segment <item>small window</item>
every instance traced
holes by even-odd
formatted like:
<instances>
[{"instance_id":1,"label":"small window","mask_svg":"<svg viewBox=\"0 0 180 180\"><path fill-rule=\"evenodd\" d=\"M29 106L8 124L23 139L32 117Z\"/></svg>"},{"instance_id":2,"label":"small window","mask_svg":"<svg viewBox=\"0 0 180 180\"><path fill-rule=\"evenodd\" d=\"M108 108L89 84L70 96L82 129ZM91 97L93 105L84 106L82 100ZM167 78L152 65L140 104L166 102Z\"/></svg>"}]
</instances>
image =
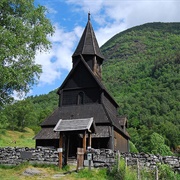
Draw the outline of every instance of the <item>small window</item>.
<instances>
[{"instance_id":1,"label":"small window","mask_svg":"<svg viewBox=\"0 0 180 180\"><path fill-rule=\"evenodd\" d=\"M81 91L78 95L77 100L77 104L84 104L84 93L82 92Z\"/></svg>"}]
</instances>

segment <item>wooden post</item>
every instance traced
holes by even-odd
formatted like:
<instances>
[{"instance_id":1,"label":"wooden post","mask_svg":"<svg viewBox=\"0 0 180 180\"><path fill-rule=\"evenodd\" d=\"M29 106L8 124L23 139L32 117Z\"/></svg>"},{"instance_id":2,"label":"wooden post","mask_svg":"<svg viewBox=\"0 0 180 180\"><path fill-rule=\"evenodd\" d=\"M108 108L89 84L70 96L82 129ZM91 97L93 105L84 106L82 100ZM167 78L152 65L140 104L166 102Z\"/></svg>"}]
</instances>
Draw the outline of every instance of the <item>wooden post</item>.
<instances>
[{"instance_id":1,"label":"wooden post","mask_svg":"<svg viewBox=\"0 0 180 180\"><path fill-rule=\"evenodd\" d=\"M84 154L86 151L86 130L83 135L83 144Z\"/></svg>"},{"instance_id":2,"label":"wooden post","mask_svg":"<svg viewBox=\"0 0 180 180\"><path fill-rule=\"evenodd\" d=\"M156 165L155 170L155 180L158 180L158 167Z\"/></svg>"},{"instance_id":3,"label":"wooden post","mask_svg":"<svg viewBox=\"0 0 180 180\"><path fill-rule=\"evenodd\" d=\"M67 165L69 154L69 144L70 136L68 135L66 135L66 160L65 164Z\"/></svg>"},{"instance_id":4,"label":"wooden post","mask_svg":"<svg viewBox=\"0 0 180 180\"><path fill-rule=\"evenodd\" d=\"M91 160L88 160L88 168L90 172L91 170Z\"/></svg>"},{"instance_id":5,"label":"wooden post","mask_svg":"<svg viewBox=\"0 0 180 180\"><path fill-rule=\"evenodd\" d=\"M78 172L79 168L83 168L84 156L84 149L82 148L77 148L77 168L76 169Z\"/></svg>"},{"instance_id":6,"label":"wooden post","mask_svg":"<svg viewBox=\"0 0 180 180\"><path fill-rule=\"evenodd\" d=\"M91 137L92 139L91 135L91 134L92 133L88 132L88 146L91 147L92 141Z\"/></svg>"},{"instance_id":7,"label":"wooden post","mask_svg":"<svg viewBox=\"0 0 180 180\"><path fill-rule=\"evenodd\" d=\"M118 149L117 156L117 169L119 173L120 170L120 153Z\"/></svg>"},{"instance_id":8,"label":"wooden post","mask_svg":"<svg viewBox=\"0 0 180 180\"><path fill-rule=\"evenodd\" d=\"M137 179L140 180L141 176L140 178L140 173L139 160L137 158Z\"/></svg>"},{"instance_id":9,"label":"wooden post","mask_svg":"<svg viewBox=\"0 0 180 180\"><path fill-rule=\"evenodd\" d=\"M62 168L62 155L63 149L62 151L63 143L63 135L60 131L59 145L59 168Z\"/></svg>"},{"instance_id":10,"label":"wooden post","mask_svg":"<svg viewBox=\"0 0 180 180\"><path fill-rule=\"evenodd\" d=\"M88 167L89 171L91 170L91 161L92 161L92 154L88 151L88 153L87 156L91 156L89 157L90 159L88 159L88 166L89 168ZM91 132L88 132L88 147L91 148ZM90 150L90 149L89 149ZM90 157L91 157L91 158Z\"/></svg>"},{"instance_id":11,"label":"wooden post","mask_svg":"<svg viewBox=\"0 0 180 180\"><path fill-rule=\"evenodd\" d=\"M128 160L126 156L125 158L125 167L127 170L127 165L128 161L127 163Z\"/></svg>"}]
</instances>

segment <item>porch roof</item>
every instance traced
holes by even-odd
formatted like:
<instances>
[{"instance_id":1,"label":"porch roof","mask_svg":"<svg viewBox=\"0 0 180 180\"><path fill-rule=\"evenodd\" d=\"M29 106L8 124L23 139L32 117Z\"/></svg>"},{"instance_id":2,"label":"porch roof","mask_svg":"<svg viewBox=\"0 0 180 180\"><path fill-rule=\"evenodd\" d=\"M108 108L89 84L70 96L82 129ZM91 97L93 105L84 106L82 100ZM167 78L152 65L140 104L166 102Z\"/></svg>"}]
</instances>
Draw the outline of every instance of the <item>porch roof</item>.
<instances>
[{"instance_id":1,"label":"porch roof","mask_svg":"<svg viewBox=\"0 0 180 180\"><path fill-rule=\"evenodd\" d=\"M95 124L92 116L91 118L75 119L65 119L67 120L60 119L56 125L54 129L55 132L59 132L74 131L78 131L87 130L92 132L92 133L96 132Z\"/></svg>"},{"instance_id":2,"label":"porch roof","mask_svg":"<svg viewBox=\"0 0 180 180\"><path fill-rule=\"evenodd\" d=\"M47 128L42 128L41 131L32 139L59 139L59 132L55 132L53 131L53 127L49 127Z\"/></svg>"}]
</instances>

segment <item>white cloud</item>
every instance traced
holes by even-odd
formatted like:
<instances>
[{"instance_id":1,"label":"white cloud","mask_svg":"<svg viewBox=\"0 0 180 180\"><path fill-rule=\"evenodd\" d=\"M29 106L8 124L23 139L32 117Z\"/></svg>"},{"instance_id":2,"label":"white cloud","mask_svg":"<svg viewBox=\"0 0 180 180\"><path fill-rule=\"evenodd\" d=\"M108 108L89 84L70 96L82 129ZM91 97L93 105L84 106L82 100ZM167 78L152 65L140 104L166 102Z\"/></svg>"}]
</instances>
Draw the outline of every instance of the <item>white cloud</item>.
<instances>
[{"instance_id":1,"label":"white cloud","mask_svg":"<svg viewBox=\"0 0 180 180\"><path fill-rule=\"evenodd\" d=\"M71 0L67 0L68 4L73 4L77 11L83 11L87 14L90 9L94 21L95 21L99 24L99 28L96 31L99 43L101 45L114 35L128 28L138 25L150 22L179 22L180 18L179 13L180 5L179 1L173 0L116 0L97 0L95 4L94 1L80 0L81 1Z\"/></svg>"},{"instance_id":2,"label":"white cloud","mask_svg":"<svg viewBox=\"0 0 180 180\"><path fill-rule=\"evenodd\" d=\"M52 43L52 49L47 53L42 53L38 52L35 59L36 63L41 64L43 73L41 74L40 81L40 85L48 84L52 84L54 83L56 79L60 79L61 75L61 71L62 69L69 70L71 69L72 65L71 55L73 54L75 44L79 38L79 37L82 32L83 28L79 26L74 28L73 31L69 32L65 32L63 28L60 28L57 24L55 25L56 29L54 34L51 38L50 36L50 40Z\"/></svg>"},{"instance_id":3,"label":"white cloud","mask_svg":"<svg viewBox=\"0 0 180 180\"><path fill-rule=\"evenodd\" d=\"M53 14L57 14L58 12L53 8L48 5L46 5L46 6L48 13Z\"/></svg>"}]
</instances>

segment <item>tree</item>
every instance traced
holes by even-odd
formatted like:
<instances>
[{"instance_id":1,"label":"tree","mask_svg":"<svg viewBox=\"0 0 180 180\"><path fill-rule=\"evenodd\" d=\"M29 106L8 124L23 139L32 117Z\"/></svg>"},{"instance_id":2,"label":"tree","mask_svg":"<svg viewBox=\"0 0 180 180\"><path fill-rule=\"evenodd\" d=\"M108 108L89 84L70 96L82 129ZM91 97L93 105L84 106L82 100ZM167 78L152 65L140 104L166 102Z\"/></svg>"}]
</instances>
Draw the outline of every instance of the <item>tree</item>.
<instances>
[{"instance_id":1,"label":"tree","mask_svg":"<svg viewBox=\"0 0 180 180\"><path fill-rule=\"evenodd\" d=\"M0 111L0 115L2 115L2 120L0 117L1 128L5 128L6 129L23 131L24 129L24 127L30 127L36 125L37 125L38 117L37 117L34 105L31 101L26 99L27 100L18 101L13 104L9 105L6 105L2 111Z\"/></svg>"},{"instance_id":2,"label":"tree","mask_svg":"<svg viewBox=\"0 0 180 180\"><path fill-rule=\"evenodd\" d=\"M165 141L163 137L159 134L154 132L150 137L150 141L151 153L155 154L159 154L164 156L168 155L172 155L172 152L171 152L169 147L166 145L165 146Z\"/></svg>"},{"instance_id":3,"label":"tree","mask_svg":"<svg viewBox=\"0 0 180 180\"><path fill-rule=\"evenodd\" d=\"M35 84L41 72L41 66L35 63L34 59L37 51L45 51L49 49L51 44L47 37L53 34L54 30L50 22L45 15L46 11L45 7L38 5L37 8L34 4L34 0L1 0L0 3L0 73L0 107L8 103L12 100L12 95L15 91L20 94L29 92L31 86Z\"/></svg>"}]
</instances>

